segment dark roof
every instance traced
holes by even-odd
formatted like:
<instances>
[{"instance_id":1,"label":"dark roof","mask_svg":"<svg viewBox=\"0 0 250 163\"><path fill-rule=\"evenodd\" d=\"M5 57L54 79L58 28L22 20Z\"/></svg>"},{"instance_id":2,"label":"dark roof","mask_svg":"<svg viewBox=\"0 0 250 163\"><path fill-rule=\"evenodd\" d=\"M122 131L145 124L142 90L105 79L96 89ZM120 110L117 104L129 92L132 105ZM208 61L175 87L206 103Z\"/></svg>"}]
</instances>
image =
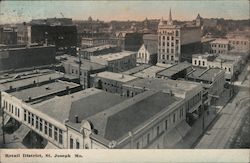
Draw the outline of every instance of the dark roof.
<instances>
[{"instance_id":1,"label":"dark roof","mask_svg":"<svg viewBox=\"0 0 250 163\"><path fill-rule=\"evenodd\" d=\"M142 93L115 106L109 109L99 113L89 118L89 121L93 123L95 129L97 129L99 134L105 136L103 137L109 140L116 140L124 136L134 129L138 127L166 108L173 103L179 99L166 93L155 91L147 91Z\"/></svg>"},{"instance_id":2,"label":"dark roof","mask_svg":"<svg viewBox=\"0 0 250 163\"><path fill-rule=\"evenodd\" d=\"M131 75L143 70L151 66L152 65L143 64L139 66L138 66L128 70L129 71L121 72L124 74Z\"/></svg>"},{"instance_id":3,"label":"dark roof","mask_svg":"<svg viewBox=\"0 0 250 163\"><path fill-rule=\"evenodd\" d=\"M77 115L80 121L86 118L95 114L111 107L123 101L124 101L124 97L119 96L119 95L106 92L102 91L102 92L83 98L73 102L71 108L69 115L69 120L72 122L76 121L75 120L75 115Z\"/></svg>"},{"instance_id":4,"label":"dark roof","mask_svg":"<svg viewBox=\"0 0 250 163\"><path fill-rule=\"evenodd\" d=\"M158 35L156 34L144 34L143 36L143 40L153 40L158 41Z\"/></svg>"},{"instance_id":5,"label":"dark roof","mask_svg":"<svg viewBox=\"0 0 250 163\"><path fill-rule=\"evenodd\" d=\"M75 115L79 116L78 117L79 122L95 114L111 107L124 100L125 98L120 96L116 94L109 93L98 89L92 88L90 88L85 90L81 91L68 95L59 97L57 95L56 97L38 104L33 105L33 107L42 112L62 123L66 120L68 119L69 120L68 125L69 125L79 131L81 126L80 123L75 123Z\"/></svg>"},{"instance_id":6,"label":"dark roof","mask_svg":"<svg viewBox=\"0 0 250 163\"><path fill-rule=\"evenodd\" d=\"M188 78L198 79L200 80L212 82L214 81L218 74L222 72L222 70L218 68L207 68L209 69L205 68L197 67L193 67L193 71L188 75Z\"/></svg>"},{"instance_id":7,"label":"dark roof","mask_svg":"<svg viewBox=\"0 0 250 163\"><path fill-rule=\"evenodd\" d=\"M159 75L163 76L170 77L178 73L179 72L184 70L192 66L191 65L191 64L185 61L186 62L182 62L178 64L176 64L162 71L157 73Z\"/></svg>"}]
</instances>

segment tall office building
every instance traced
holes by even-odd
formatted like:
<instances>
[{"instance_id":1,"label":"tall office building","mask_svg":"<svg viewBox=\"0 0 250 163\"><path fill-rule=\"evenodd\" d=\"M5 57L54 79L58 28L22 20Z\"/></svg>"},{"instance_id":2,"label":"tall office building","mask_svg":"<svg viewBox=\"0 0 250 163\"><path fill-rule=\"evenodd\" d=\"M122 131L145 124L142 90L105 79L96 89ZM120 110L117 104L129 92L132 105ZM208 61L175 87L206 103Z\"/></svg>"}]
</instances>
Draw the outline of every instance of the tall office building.
<instances>
[{"instance_id":1,"label":"tall office building","mask_svg":"<svg viewBox=\"0 0 250 163\"><path fill-rule=\"evenodd\" d=\"M169 16L167 23L162 17L158 26L158 63L168 64L172 64L177 63L183 61L187 61L191 62L193 53L200 51L201 35L200 27L198 27L194 25L186 25L188 24L177 25L175 21L173 21L171 11L170 9Z\"/></svg>"}]
</instances>

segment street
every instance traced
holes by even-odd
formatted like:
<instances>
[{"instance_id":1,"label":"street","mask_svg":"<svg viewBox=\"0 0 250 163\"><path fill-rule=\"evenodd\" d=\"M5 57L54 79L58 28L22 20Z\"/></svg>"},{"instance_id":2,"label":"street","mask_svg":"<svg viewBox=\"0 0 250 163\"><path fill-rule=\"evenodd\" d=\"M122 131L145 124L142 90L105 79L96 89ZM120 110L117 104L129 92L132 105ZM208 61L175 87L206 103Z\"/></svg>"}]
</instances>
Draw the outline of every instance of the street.
<instances>
[{"instance_id":1,"label":"street","mask_svg":"<svg viewBox=\"0 0 250 163\"><path fill-rule=\"evenodd\" d=\"M245 80L237 83L241 83L235 87L238 89L238 92L234 98L218 113L218 117L212 123L204 135L196 145L195 148L202 149L215 149L232 148L232 143L235 142L235 138L236 138L242 133L238 133L240 132L242 127L245 123L243 123L244 119L249 119L250 102L249 91L249 87L246 83L250 82L248 81L250 80L246 77L249 76L249 72L245 74L246 76ZM246 71L246 68L243 70Z\"/></svg>"}]
</instances>

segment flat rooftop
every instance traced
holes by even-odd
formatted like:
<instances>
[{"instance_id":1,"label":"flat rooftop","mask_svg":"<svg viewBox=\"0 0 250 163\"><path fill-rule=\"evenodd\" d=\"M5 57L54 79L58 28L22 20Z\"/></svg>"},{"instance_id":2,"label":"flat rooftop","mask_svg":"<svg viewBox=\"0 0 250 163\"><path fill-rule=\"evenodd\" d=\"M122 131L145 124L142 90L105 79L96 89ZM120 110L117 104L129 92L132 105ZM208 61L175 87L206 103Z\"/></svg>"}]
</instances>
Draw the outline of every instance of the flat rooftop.
<instances>
[{"instance_id":1,"label":"flat rooftop","mask_svg":"<svg viewBox=\"0 0 250 163\"><path fill-rule=\"evenodd\" d=\"M154 78L158 72L163 70L167 68L156 66L151 66L141 71L134 74L132 75L134 76L142 78Z\"/></svg>"},{"instance_id":2,"label":"flat rooftop","mask_svg":"<svg viewBox=\"0 0 250 163\"><path fill-rule=\"evenodd\" d=\"M92 48L81 49L81 51L91 52L100 51L107 49L118 47L115 45L100 45L102 46L90 47Z\"/></svg>"},{"instance_id":3,"label":"flat rooftop","mask_svg":"<svg viewBox=\"0 0 250 163\"><path fill-rule=\"evenodd\" d=\"M218 56L218 54L210 54L207 53L203 54L196 54L192 55L192 58L206 59L209 61L214 61Z\"/></svg>"},{"instance_id":4,"label":"flat rooftop","mask_svg":"<svg viewBox=\"0 0 250 163\"><path fill-rule=\"evenodd\" d=\"M1 73L0 78L0 83L8 82L13 81L17 79L22 79L30 77L32 77L48 73L52 73L56 71L54 71L49 69L40 69L38 70L30 70L17 72Z\"/></svg>"},{"instance_id":5,"label":"flat rooftop","mask_svg":"<svg viewBox=\"0 0 250 163\"><path fill-rule=\"evenodd\" d=\"M182 71L192 66L190 63L186 62L181 62L181 63L174 65L164 70L157 73L158 74L162 76L165 76L170 77L181 71Z\"/></svg>"},{"instance_id":6,"label":"flat rooftop","mask_svg":"<svg viewBox=\"0 0 250 163\"><path fill-rule=\"evenodd\" d=\"M93 124L94 128L98 130L98 135L100 135L106 139L111 141L113 140L117 140L129 134L130 131L134 131L137 128L141 126L148 121L158 115L163 111L171 110L171 105L176 104L180 99L173 96L169 94L157 91L146 91L132 98L122 102L119 104L101 112L94 115L87 119Z\"/></svg>"},{"instance_id":7,"label":"flat rooftop","mask_svg":"<svg viewBox=\"0 0 250 163\"><path fill-rule=\"evenodd\" d=\"M210 43L219 44L228 44L229 42L229 40L225 39L217 39L213 41Z\"/></svg>"},{"instance_id":8,"label":"flat rooftop","mask_svg":"<svg viewBox=\"0 0 250 163\"><path fill-rule=\"evenodd\" d=\"M95 70L104 69L105 67L106 66L93 62L89 61L91 60L81 59L82 65L81 63L81 67L82 69L91 70ZM70 64L75 66L79 66L79 58L77 57L66 55L62 55L64 56L56 57L62 62L66 64Z\"/></svg>"},{"instance_id":9,"label":"flat rooftop","mask_svg":"<svg viewBox=\"0 0 250 163\"><path fill-rule=\"evenodd\" d=\"M101 72L91 76L95 77L94 76L98 78L98 77L108 79L117 81L125 83L133 80L137 79L137 77L129 75L118 73L117 73L107 71Z\"/></svg>"},{"instance_id":10,"label":"flat rooftop","mask_svg":"<svg viewBox=\"0 0 250 163\"><path fill-rule=\"evenodd\" d=\"M66 120L69 120L70 124L72 124L72 127L79 126L80 126L81 121L95 114L111 107L125 100L125 98L115 94L109 93L98 89L92 88L90 88L85 90L74 93L69 95L58 97L45 101L34 106L36 109L44 113L62 123ZM79 121L79 123L75 123L75 117L77 114ZM80 130L80 127L76 129Z\"/></svg>"},{"instance_id":11,"label":"flat rooftop","mask_svg":"<svg viewBox=\"0 0 250 163\"><path fill-rule=\"evenodd\" d=\"M36 99L42 97L46 97L46 96L61 92L61 91L65 91L65 90L74 88L79 86L79 85L74 83L62 81L58 80L58 81L42 85L39 85L34 87L23 89L22 90L9 93L10 94L15 97L24 101L26 101L32 99Z\"/></svg>"},{"instance_id":12,"label":"flat rooftop","mask_svg":"<svg viewBox=\"0 0 250 163\"><path fill-rule=\"evenodd\" d=\"M138 66L123 72L122 73L124 74L131 75L141 71L151 66L152 65L145 64L140 65Z\"/></svg>"},{"instance_id":13,"label":"flat rooftop","mask_svg":"<svg viewBox=\"0 0 250 163\"><path fill-rule=\"evenodd\" d=\"M236 54L232 54L228 53L230 54L219 54L217 58L220 59L229 60L234 61L241 58L243 56L238 53L238 55Z\"/></svg>"},{"instance_id":14,"label":"flat rooftop","mask_svg":"<svg viewBox=\"0 0 250 163\"><path fill-rule=\"evenodd\" d=\"M143 37L143 39L148 40L153 40L158 41L158 35L156 34L144 34Z\"/></svg>"},{"instance_id":15,"label":"flat rooftop","mask_svg":"<svg viewBox=\"0 0 250 163\"><path fill-rule=\"evenodd\" d=\"M135 87L141 89L151 90L155 90L167 92L172 92L176 95L175 96L184 98L185 95L189 92L191 92L196 89L201 89L201 87L199 83L192 82L188 81L176 80L167 79L151 78L145 78L143 79L139 79L123 85L126 87Z\"/></svg>"},{"instance_id":16,"label":"flat rooftop","mask_svg":"<svg viewBox=\"0 0 250 163\"><path fill-rule=\"evenodd\" d=\"M49 72L41 73L42 72L35 73L37 72L32 73L22 74L18 74L10 78L7 78L0 80L0 88L2 88L2 90L7 90L11 88L18 88L22 87L36 83L39 83L51 80L59 79L63 78L64 74L59 72L53 71L47 71Z\"/></svg>"},{"instance_id":17,"label":"flat rooftop","mask_svg":"<svg viewBox=\"0 0 250 163\"><path fill-rule=\"evenodd\" d=\"M120 51L122 52L115 53L111 53L103 55L95 56L91 56L91 58L95 59L93 58L102 59L108 61L116 60L121 59L125 57L129 56L133 54L136 54L136 52L128 51Z\"/></svg>"},{"instance_id":18,"label":"flat rooftop","mask_svg":"<svg viewBox=\"0 0 250 163\"><path fill-rule=\"evenodd\" d=\"M193 71L187 76L190 78L197 79L205 81L213 82L215 79L223 70L222 70L219 68L205 68L197 67L193 67Z\"/></svg>"},{"instance_id":19,"label":"flat rooftop","mask_svg":"<svg viewBox=\"0 0 250 163\"><path fill-rule=\"evenodd\" d=\"M26 47L28 46L22 47L15 47L3 49L0 49L0 51L10 51L21 50L32 49L47 48L55 48L55 46L53 45L41 45L37 46L32 46Z\"/></svg>"}]
</instances>

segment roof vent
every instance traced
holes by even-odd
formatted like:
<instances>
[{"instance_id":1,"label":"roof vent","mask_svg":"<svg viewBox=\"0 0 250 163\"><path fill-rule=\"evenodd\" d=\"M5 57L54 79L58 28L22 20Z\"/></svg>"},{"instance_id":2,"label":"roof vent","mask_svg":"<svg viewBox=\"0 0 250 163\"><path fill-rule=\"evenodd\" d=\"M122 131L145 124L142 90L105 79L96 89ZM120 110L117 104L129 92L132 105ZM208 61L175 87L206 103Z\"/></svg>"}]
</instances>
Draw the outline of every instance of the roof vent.
<instances>
[{"instance_id":1,"label":"roof vent","mask_svg":"<svg viewBox=\"0 0 250 163\"><path fill-rule=\"evenodd\" d=\"M75 123L79 123L79 120L78 115L75 115Z\"/></svg>"},{"instance_id":2,"label":"roof vent","mask_svg":"<svg viewBox=\"0 0 250 163\"><path fill-rule=\"evenodd\" d=\"M45 87L46 90L50 90L50 87L48 86Z\"/></svg>"}]
</instances>

